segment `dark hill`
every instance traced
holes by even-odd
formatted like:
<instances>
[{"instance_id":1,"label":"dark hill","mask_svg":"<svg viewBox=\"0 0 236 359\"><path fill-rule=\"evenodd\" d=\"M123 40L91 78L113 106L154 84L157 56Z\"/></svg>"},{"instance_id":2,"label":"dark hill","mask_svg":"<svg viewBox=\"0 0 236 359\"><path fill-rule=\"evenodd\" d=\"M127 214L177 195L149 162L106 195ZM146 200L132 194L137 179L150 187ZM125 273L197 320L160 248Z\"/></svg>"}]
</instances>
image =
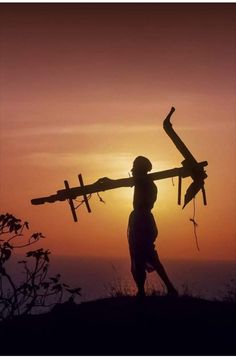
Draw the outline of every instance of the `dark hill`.
<instances>
[{"instance_id":1,"label":"dark hill","mask_svg":"<svg viewBox=\"0 0 236 359\"><path fill-rule=\"evenodd\" d=\"M134 297L121 297L104 299L75 305L65 304L56 306L52 312L46 314L17 318L0 324L1 346L0 354L5 355L236 355L236 305L232 303L214 302L196 298L183 297L175 299L164 297L146 297L143 301L139 301Z\"/></svg>"}]
</instances>

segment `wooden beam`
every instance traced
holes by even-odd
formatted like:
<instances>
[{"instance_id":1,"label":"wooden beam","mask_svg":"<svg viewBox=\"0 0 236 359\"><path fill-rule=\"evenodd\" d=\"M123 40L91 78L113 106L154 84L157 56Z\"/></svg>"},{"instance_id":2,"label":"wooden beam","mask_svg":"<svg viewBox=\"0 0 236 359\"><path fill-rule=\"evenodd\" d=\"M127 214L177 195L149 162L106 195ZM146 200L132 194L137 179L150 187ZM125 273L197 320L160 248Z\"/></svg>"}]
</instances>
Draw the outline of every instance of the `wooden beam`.
<instances>
[{"instance_id":1,"label":"wooden beam","mask_svg":"<svg viewBox=\"0 0 236 359\"><path fill-rule=\"evenodd\" d=\"M114 180L105 177L105 178L99 180L92 184L79 187L73 187L68 189L58 190L57 193L50 196L32 199L31 202L34 205L38 205L46 203L53 203L56 201L63 201L70 198L71 200L76 198L76 197L109 190L122 187L130 187L134 186L134 182L133 177L125 178ZM147 175L154 181L174 177L179 176L184 178L189 176L193 178L193 171L187 167L180 167L167 170L151 173ZM203 168L208 165L207 161L198 163L198 170L204 172ZM207 175L204 176L207 177Z\"/></svg>"}]
</instances>

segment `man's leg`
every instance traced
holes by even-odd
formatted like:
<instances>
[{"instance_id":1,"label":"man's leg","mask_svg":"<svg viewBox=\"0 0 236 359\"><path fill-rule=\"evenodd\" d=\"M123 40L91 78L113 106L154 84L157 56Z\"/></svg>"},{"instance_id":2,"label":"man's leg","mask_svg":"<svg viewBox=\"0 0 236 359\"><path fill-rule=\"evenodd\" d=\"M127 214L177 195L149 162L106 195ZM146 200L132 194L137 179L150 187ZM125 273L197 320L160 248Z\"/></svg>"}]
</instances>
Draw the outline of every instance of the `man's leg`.
<instances>
[{"instance_id":1,"label":"man's leg","mask_svg":"<svg viewBox=\"0 0 236 359\"><path fill-rule=\"evenodd\" d=\"M146 273L144 265L141 264L143 263L135 263L133 262L131 267L131 271L135 282L138 290L137 295L139 297L144 297L145 295L145 289L144 289L146 277Z\"/></svg>"},{"instance_id":2,"label":"man's leg","mask_svg":"<svg viewBox=\"0 0 236 359\"><path fill-rule=\"evenodd\" d=\"M157 255L156 263L155 268L155 269L157 273L160 277L166 286L167 290L169 295L178 296L178 292L177 291L174 287L167 274L163 266L160 261L160 260Z\"/></svg>"}]
</instances>

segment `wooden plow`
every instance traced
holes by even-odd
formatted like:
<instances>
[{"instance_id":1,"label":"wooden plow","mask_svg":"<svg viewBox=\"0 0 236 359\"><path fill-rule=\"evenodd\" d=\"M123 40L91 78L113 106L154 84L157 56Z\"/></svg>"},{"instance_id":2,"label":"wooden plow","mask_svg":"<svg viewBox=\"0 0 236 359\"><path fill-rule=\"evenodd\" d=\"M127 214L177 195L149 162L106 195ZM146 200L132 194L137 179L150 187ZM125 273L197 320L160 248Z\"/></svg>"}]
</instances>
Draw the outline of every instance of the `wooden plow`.
<instances>
[{"instance_id":1,"label":"wooden plow","mask_svg":"<svg viewBox=\"0 0 236 359\"><path fill-rule=\"evenodd\" d=\"M178 205L181 205L181 200L182 178L191 177L193 181L188 188L185 194L183 208L194 198L199 191L202 191L204 205L207 204L205 188L204 187L204 181L207 177L204 167L208 165L207 161L197 162L197 161L183 142L174 130L170 121L171 116L175 110L173 106L163 123L163 127L166 133L171 139L184 158L185 159L181 162L182 166L180 167L152 173L147 175L154 181L169 178L178 177ZM74 221L78 221L76 210L78 206L75 206L74 201L77 197L83 197L82 201L86 206L88 212L90 213L91 209L89 203L89 196L94 193L97 193L122 187L134 187L134 182L133 177L117 179L115 180L104 177L92 184L84 185L83 179L81 174L79 174L78 178L80 186L70 188L68 181L64 180L65 188L59 190L54 194L46 197L36 198L31 200L32 205L41 205L47 203L53 203L57 201L68 201Z\"/></svg>"}]
</instances>

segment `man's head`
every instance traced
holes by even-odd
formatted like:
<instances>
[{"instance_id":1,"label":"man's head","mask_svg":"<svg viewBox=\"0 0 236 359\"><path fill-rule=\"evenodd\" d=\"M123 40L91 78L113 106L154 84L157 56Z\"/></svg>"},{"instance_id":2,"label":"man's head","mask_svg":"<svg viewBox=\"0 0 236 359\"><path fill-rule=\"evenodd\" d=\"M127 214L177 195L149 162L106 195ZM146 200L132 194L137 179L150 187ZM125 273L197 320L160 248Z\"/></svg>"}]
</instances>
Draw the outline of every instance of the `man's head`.
<instances>
[{"instance_id":1,"label":"man's head","mask_svg":"<svg viewBox=\"0 0 236 359\"><path fill-rule=\"evenodd\" d=\"M131 171L134 177L135 176L146 175L152 169L152 165L150 161L146 157L142 156L137 156L139 157L136 157L133 163L133 167Z\"/></svg>"}]
</instances>

